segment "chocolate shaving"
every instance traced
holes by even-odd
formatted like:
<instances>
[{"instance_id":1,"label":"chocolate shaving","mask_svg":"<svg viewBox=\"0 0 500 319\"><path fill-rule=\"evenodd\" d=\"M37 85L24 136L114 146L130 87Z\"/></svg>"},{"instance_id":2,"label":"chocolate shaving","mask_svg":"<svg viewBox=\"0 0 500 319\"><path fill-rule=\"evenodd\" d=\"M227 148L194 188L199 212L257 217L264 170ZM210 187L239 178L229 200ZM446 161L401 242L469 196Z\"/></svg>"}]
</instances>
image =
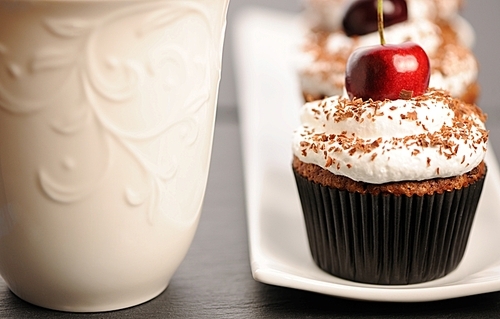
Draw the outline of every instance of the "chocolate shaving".
<instances>
[{"instance_id":1,"label":"chocolate shaving","mask_svg":"<svg viewBox=\"0 0 500 319\"><path fill-rule=\"evenodd\" d=\"M400 92L399 97L402 99L408 100L412 98L413 94L413 91L402 89Z\"/></svg>"}]
</instances>

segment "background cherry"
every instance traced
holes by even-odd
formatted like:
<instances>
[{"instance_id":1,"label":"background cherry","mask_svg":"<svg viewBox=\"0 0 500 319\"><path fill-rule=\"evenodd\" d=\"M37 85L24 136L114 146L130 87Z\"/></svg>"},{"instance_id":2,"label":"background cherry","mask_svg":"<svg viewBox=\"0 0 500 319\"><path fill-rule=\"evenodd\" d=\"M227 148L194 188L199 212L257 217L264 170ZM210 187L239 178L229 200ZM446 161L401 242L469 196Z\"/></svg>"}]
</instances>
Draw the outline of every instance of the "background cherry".
<instances>
[{"instance_id":1,"label":"background cherry","mask_svg":"<svg viewBox=\"0 0 500 319\"><path fill-rule=\"evenodd\" d=\"M377 27L378 23L377 18L377 0L356 0L349 3L345 11L342 23L344 31L347 36L363 35L377 31ZM384 26L386 27L401 22L408 20L408 12L406 0L384 0Z\"/></svg>"}]
</instances>

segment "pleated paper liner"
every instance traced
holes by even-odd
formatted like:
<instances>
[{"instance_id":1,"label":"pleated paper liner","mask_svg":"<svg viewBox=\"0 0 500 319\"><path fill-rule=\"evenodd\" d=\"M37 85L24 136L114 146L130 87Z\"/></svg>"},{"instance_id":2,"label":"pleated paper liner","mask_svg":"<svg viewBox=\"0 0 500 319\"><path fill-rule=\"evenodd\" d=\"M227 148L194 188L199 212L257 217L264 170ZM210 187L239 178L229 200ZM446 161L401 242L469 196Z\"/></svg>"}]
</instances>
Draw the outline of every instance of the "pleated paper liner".
<instances>
[{"instance_id":1,"label":"pleated paper liner","mask_svg":"<svg viewBox=\"0 0 500 319\"><path fill-rule=\"evenodd\" d=\"M418 196L377 195L352 193L331 188L309 181L294 171L302 206L311 253L316 264L325 271L335 276L349 280L364 283L390 285L402 285L430 281L444 276L454 270L462 260L484 182L484 177L475 183L461 189L441 194Z\"/></svg>"}]
</instances>

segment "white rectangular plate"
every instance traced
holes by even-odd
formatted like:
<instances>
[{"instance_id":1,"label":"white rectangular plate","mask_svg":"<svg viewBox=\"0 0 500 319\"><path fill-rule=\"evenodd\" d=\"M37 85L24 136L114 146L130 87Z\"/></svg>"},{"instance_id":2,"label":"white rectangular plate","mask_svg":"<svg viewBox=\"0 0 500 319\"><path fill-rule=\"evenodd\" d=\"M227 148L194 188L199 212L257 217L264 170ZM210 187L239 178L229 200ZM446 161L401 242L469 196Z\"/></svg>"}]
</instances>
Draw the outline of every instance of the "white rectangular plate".
<instances>
[{"instance_id":1,"label":"white rectangular plate","mask_svg":"<svg viewBox=\"0 0 500 319\"><path fill-rule=\"evenodd\" d=\"M456 270L443 278L426 283L402 286L382 286L357 283L344 280L325 273L315 265L310 254L299 200L291 168L291 135L298 122L298 109L302 102L294 66L296 49L304 30L298 16L255 8L243 12L238 18L234 34L238 83L239 110L241 121L251 265L253 277L258 281L269 284L299 289L348 298L377 301L418 302L460 297L500 290L500 251L498 247L500 240L500 216L498 209L500 202L500 175L498 165L492 150L487 153L488 174L469 242L463 261Z\"/></svg>"}]
</instances>

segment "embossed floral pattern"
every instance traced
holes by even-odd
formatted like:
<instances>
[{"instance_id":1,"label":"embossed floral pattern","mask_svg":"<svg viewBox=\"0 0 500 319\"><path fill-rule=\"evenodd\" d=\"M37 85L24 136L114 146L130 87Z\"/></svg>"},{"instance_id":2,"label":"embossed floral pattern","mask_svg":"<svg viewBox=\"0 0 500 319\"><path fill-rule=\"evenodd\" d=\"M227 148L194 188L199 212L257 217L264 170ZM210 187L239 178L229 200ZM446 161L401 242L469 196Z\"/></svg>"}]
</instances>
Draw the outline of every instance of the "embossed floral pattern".
<instances>
[{"instance_id":1,"label":"embossed floral pattern","mask_svg":"<svg viewBox=\"0 0 500 319\"><path fill-rule=\"evenodd\" d=\"M191 23L203 24L207 40L212 30L205 10L199 9L196 2L171 1L167 7L158 0L144 4L138 4L116 10L109 10L95 18L80 17L62 18L46 15L40 22L41 36L51 38L50 45L34 46L26 59L16 59L7 43L0 42L0 66L4 72L0 80L0 111L12 117L28 117L47 111L45 126L61 138L68 139L86 134L85 141L99 145L100 154L87 154L99 159L99 171L79 179L67 177L63 174L54 174L55 163L40 163L37 174L40 189L53 201L64 204L82 200L89 196L104 179L109 178L108 173L116 161L116 152L127 153L143 173L147 188L123 184L123 197L126 204L132 206L149 205L149 219L154 220L154 214L167 206L172 210L176 201L175 184L168 184L177 173L181 160L177 158L179 150L173 150L169 142L173 133L185 148L196 148L209 116L203 108L214 99L213 69L221 66L208 63L217 48L206 42L197 55L193 57L184 38L176 38L176 34L166 31L171 26L182 28ZM87 159L62 154L59 160L64 173L78 170ZM54 105L61 105L66 97L69 105L54 112ZM46 85L47 89L39 89L37 82ZM115 36L125 40L116 39L116 43L108 43ZM36 88L25 94L23 89ZM132 43L146 47L127 46ZM166 197L168 204L161 204Z\"/></svg>"}]
</instances>

